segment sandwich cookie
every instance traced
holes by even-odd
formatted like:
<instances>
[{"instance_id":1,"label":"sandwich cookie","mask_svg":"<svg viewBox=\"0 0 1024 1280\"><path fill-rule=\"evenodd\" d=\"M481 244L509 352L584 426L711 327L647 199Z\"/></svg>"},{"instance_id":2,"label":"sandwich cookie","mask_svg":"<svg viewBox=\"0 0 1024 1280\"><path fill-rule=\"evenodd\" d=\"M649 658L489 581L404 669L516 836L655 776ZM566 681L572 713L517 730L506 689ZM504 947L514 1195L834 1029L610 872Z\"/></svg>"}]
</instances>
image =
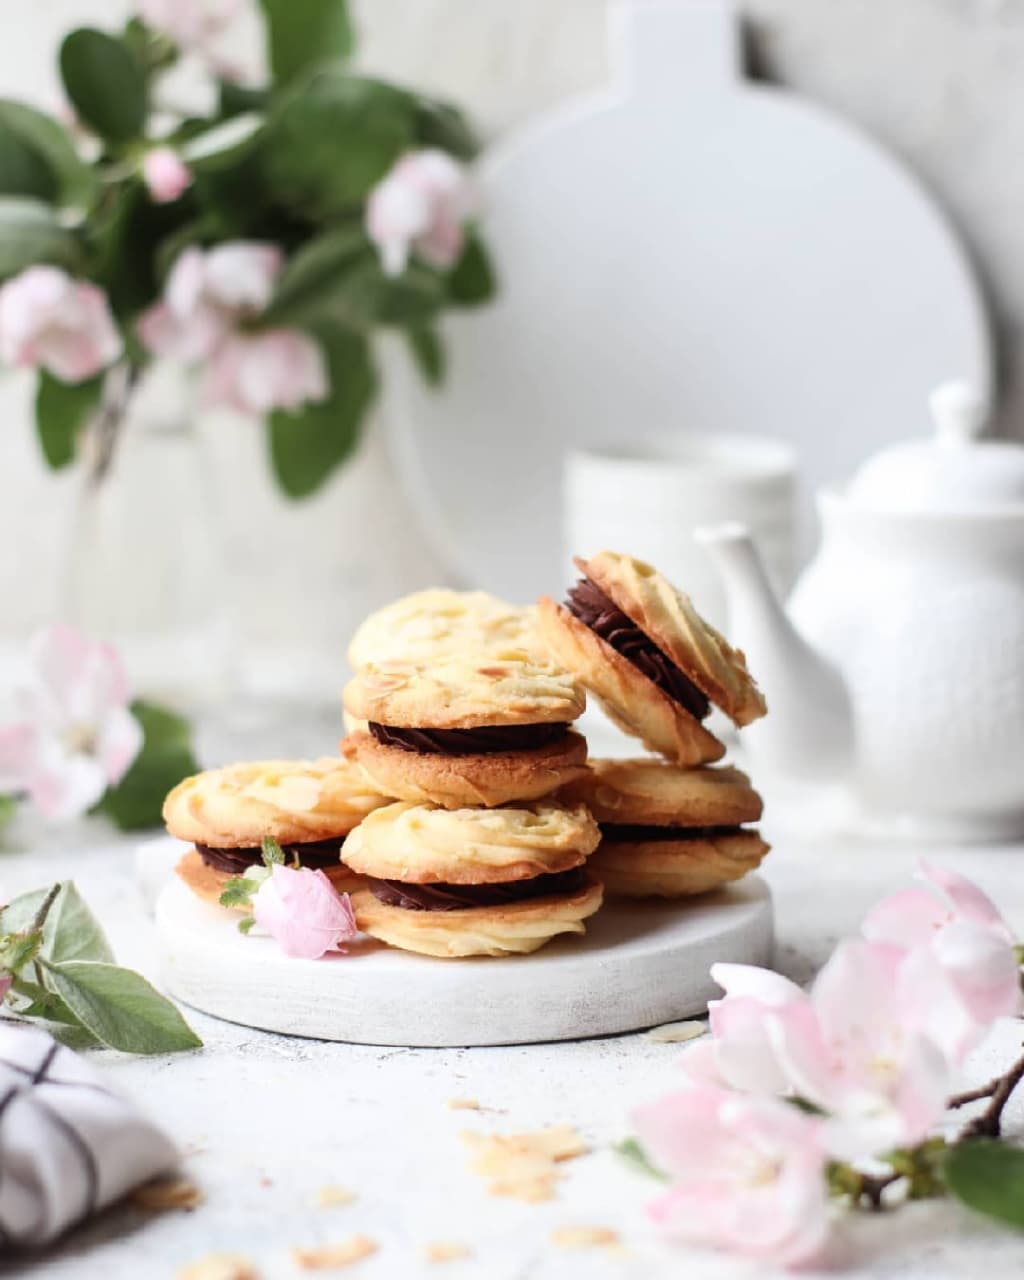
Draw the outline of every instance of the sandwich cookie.
<instances>
[{"instance_id":1,"label":"sandwich cookie","mask_svg":"<svg viewBox=\"0 0 1024 1280\"><path fill-rule=\"evenodd\" d=\"M519 800L534 800L548 794L585 771L586 743L569 725L584 711L585 694L573 676L549 663L541 663L522 650L504 650L488 656L473 652L430 663L385 662L368 664L346 687L344 698L347 714L368 724L366 730L349 736L344 750L348 758L359 763L374 788L400 799L456 809L471 805L493 807Z\"/></svg>"},{"instance_id":2,"label":"sandwich cookie","mask_svg":"<svg viewBox=\"0 0 1024 1280\"><path fill-rule=\"evenodd\" d=\"M373 789L361 769L342 758L326 758L314 761L271 761L240 763L194 775L177 785L164 800L163 815L169 833L194 845L177 866L178 875L200 898L217 903L229 878L241 876L252 866L262 865L262 840L269 836L279 843L289 863L324 870L339 892L356 887L361 883L341 861L341 848L346 836L370 813L391 801Z\"/></svg>"},{"instance_id":3,"label":"sandwich cookie","mask_svg":"<svg viewBox=\"0 0 1024 1280\"><path fill-rule=\"evenodd\" d=\"M584 933L583 921L598 909L602 900L601 885L587 873L585 863L600 839L598 827L584 806L539 802L497 809L447 809L401 802L376 811L350 835L344 854L351 868L366 877L366 885L352 899L360 929L396 947L441 958L533 952L559 933Z\"/></svg>"},{"instance_id":4,"label":"sandwich cookie","mask_svg":"<svg viewBox=\"0 0 1024 1280\"><path fill-rule=\"evenodd\" d=\"M357 672L369 665L388 661L427 662L444 659L467 649L487 653L516 648L536 650L537 643L532 626L533 609L514 606L484 591L463 592L445 589L428 589L403 597L368 616L357 629L350 643L347 655L352 669Z\"/></svg>"},{"instance_id":5,"label":"sandwich cookie","mask_svg":"<svg viewBox=\"0 0 1024 1280\"><path fill-rule=\"evenodd\" d=\"M747 670L744 657L696 612L689 598L648 564L607 550L588 560L575 560L584 577L570 590L564 607L545 597L539 602L537 628L554 658L578 676L620 728L682 767L721 759L725 748L702 724L714 703L740 727L765 714L765 700Z\"/></svg>"},{"instance_id":6,"label":"sandwich cookie","mask_svg":"<svg viewBox=\"0 0 1024 1280\"><path fill-rule=\"evenodd\" d=\"M589 863L590 870L603 882L608 895L678 897L703 893L742 876L757 867L770 849L757 832L744 825L760 820L762 801L744 773L731 767L704 767L683 771L659 759L592 760L590 773L566 787L558 797L569 803L584 803L601 826L601 844Z\"/></svg>"}]
</instances>

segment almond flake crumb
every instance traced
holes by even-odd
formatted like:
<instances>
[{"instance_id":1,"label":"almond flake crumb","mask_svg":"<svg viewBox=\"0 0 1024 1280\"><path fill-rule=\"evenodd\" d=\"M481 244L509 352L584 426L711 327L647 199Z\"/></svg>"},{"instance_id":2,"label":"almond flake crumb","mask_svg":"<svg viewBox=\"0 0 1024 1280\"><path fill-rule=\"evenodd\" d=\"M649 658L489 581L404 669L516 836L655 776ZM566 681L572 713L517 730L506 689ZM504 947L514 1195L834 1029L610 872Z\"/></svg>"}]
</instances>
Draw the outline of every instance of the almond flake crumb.
<instances>
[{"instance_id":1,"label":"almond flake crumb","mask_svg":"<svg viewBox=\"0 0 1024 1280\"><path fill-rule=\"evenodd\" d=\"M194 1210L203 1202L204 1196L201 1190L187 1178L181 1177L170 1179L161 1179L144 1184L136 1189L131 1195L131 1200L136 1206L148 1211L158 1212L176 1210Z\"/></svg>"},{"instance_id":2,"label":"almond flake crumb","mask_svg":"<svg viewBox=\"0 0 1024 1280\"><path fill-rule=\"evenodd\" d=\"M693 1020L668 1023L652 1028L644 1033L644 1039L660 1043L679 1043L698 1038L706 1033L708 1028L706 1022Z\"/></svg>"},{"instance_id":3,"label":"almond flake crumb","mask_svg":"<svg viewBox=\"0 0 1024 1280\"><path fill-rule=\"evenodd\" d=\"M315 1248L296 1248L292 1250L292 1255L297 1265L304 1270L325 1270L346 1267L375 1253L378 1247L375 1241L363 1235L356 1235L347 1240L334 1245L328 1245Z\"/></svg>"},{"instance_id":4,"label":"almond flake crumb","mask_svg":"<svg viewBox=\"0 0 1024 1280\"><path fill-rule=\"evenodd\" d=\"M344 1206L353 1202L356 1198L356 1193L348 1188L336 1185L327 1185L320 1188L316 1197L316 1206L322 1208L331 1208Z\"/></svg>"},{"instance_id":5,"label":"almond flake crumb","mask_svg":"<svg viewBox=\"0 0 1024 1280\"><path fill-rule=\"evenodd\" d=\"M571 1125L550 1127L533 1133L513 1135L487 1135L465 1130L459 1137L473 1152L470 1161L470 1169L489 1180L488 1190L491 1195L512 1197L532 1204L553 1199L555 1185L562 1175L556 1166L560 1163L587 1153L590 1149Z\"/></svg>"},{"instance_id":6,"label":"almond flake crumb","mask_svg":"<svg viewBox=\"0 0 1024 1280\"><path fill-rule=\"evenodd\" d=\"M465 1259L471 1256L471 1250L462 1244L455 1242L446 1242L442 1241L428 1244L425 1248L424 1253L426 1260L431 1263L445 1263Z\"/></svg>"},{"instance_id":7,"label":"almond flake crumb","mask_svg":"<svg viewBox=\"0 0 1024 1280\"><path fill-rule=\"evenodd\" d=\"M242 1255L229 1253L213 1253L178 1271L176 1280L259 1280L259 1274L246 1257Z\"/></svg>"},{"instance_id":8,"label":"almond flake crumb","mask_svg":"<svg viewBox=\"0 0 1024 1280\"><path fill-rule=\"evenodd\" d=\"M551 1233L551 1241L557 1246L569 1249L616 1246L619 1242L619 1234L611 1228L577 1226L557 1228Z\"/></svg>"},{"instance_id":9,"label":"almond flake crumb","mask_svg":"<svg viewBox=\"0 0 1024 1280\"><path fill-rule=\"evenodd\" d=\"M453 1110L461 1110L478 1111L482 1110L481 1104L476 1099L456 1097L448 1099L447 1104L448 1109Z\"/></svg>"}]
</instances>

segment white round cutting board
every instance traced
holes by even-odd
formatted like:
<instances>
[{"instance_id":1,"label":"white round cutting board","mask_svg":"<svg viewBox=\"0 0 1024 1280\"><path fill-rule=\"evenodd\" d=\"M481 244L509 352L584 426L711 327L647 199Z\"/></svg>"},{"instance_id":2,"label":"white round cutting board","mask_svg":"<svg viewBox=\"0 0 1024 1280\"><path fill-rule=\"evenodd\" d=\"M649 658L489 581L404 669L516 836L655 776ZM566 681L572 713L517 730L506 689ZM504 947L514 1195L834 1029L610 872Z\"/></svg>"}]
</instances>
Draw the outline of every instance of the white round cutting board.
<instances>
[{"instance_id":1,"label":"white round cutting board","mask_svg":"<svg viewBox=\"0 0 1024 1280\"><path fill-rule=\"evenodd\" d=\"M612 13L613 89L606 95L562 111L497 147L484 163L485 230L500 272L501 293L493 305L446 319L443 331L450 355L448 384L438 392L425 389L404 361L394 361L392 416L400 464L433 537L454 570L466 580L522 601L562 585L569 567L560 563L561 465L566 447L612 448L683 430L772 434L797 445L806 488L841 477L878 446L927 430L926 396L942 380L963 376L988 393L991 373L990 342L977 284L948 224L914 178L886 151L840 119L779 89L741 79L738 21L727 0L639 0Z\"/></svg>"},{"instance_id":2,"label":"white round cutting board","mask_svg":"<svg viewBox=\"0 0 1024 1280\"><path fill-rule=\"evenodd\" d=\"M353 945L349 953L313 961L288 958L270 937L239 934L236 915L198 899L176 879L165 887L155 908L163 977L170 994L195 1008L232 1022L284 1033L343 1042L420 1047L450 1047L539 1042L615 1034L703 1013L720 991L708 974L714 961L768 964L774 933L770 892L762 878L752 875L725 890L683 903L611 902L587 922L587 934L555 941L529 956L444 960L410 954L368 941Z\"/></svg>"}]
</instances>

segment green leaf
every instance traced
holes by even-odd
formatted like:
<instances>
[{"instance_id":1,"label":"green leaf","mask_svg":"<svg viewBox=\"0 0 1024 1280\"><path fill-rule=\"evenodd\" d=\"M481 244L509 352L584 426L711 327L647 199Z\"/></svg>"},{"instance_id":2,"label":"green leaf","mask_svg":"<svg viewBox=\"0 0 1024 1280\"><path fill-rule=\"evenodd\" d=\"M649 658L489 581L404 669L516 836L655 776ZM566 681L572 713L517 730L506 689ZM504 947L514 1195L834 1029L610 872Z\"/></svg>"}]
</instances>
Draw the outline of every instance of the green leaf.
<instances>
[{"instance_id":1,"label":"green leaf","mask_svg":"<svg viewBox=\"0 0 1024 1280\"><path fill-rule=\"evenodd\" d=\"M319 72L309 82L285 95L270 113L265 140L265 170L278 202L316 221L354 214L371 189L414 141L414 105L410 94L384 82L331 69Z\"/></svg>"},{"instance_id":2,"label":"green leaf","mask_svg":"<svg viewBox=\"0 0 1024 1280\"><path fill-rule=\"evenodd\" d=\"M259 133L263 125L263 117L258 112L236 115L214 127L195 134L180 148L182 156L195 171L202 172L215 169L235 167L256 146Z\"/></svg>"},{"instance_id":3,"label":"green leaf","mask_svg":"<svg viewBox=\"0 0 1024 1280\"><path fill-rule=\"evenodd\" d=\"M109 1047L136 1054L154 1054L180 1051L200 1047L202 1042L189 1027L175 1006L158 992L138 973L109 964L85 961L70 961L57 965L46 962L44 967L47 984L65 1003L87 1030Z\"/></svg>"},{"instance_id":4,"label":"green leaf","mask_svg":"<svg viewBox=\"0 0 1024 1280\"><path fill-rule=\"evenodd\" d=\"M123 830L135 830L160 825L163 801L168 791L184 778L198 772L198 765L191 748L190 729L187 721L173 712L144 701L135 701L130 708L143 729L144 740L141 751L118 786L109 790L98 807Z\"/></svg>"},{"instance_id":5,"label":"green leaf","mask_svg":"<svg viewBox=\"0 0 1024 1280\"><path fill-rule=\"evenodd\" d=\"M45 190L25 193L38 195L47 200L58 198L63 204L87 204L95 188L95 177L92 170L79 156L69 135L61 124L44 113L22 103L7 99L0 99L0 134L15 140L28 150L46 170ZM0 160L0 190L15 192L4 170L4 163Z\"/></svg>"},{"instance_id":6,"label":"green leaf","mask_svg":"<svg viewBox=\"0 0 1024 1280\"><path fill-rule=\"evenodd\" d=\"M97 29L80 28L68 33L61 46L59 60L65 91L81 120L103 138L116 143L130 142L143 134L147 111L147 88L145 71L124 43Z\"/></svg>"},{"instance_id":7,"label":"green leaf","mask_svg":"<svg viewBox=\"0 0 1024 1280\"><path fill-rule=\"evenodd\" d=\"M237 927L239 932L243 934L248 934L255 924L255 920L251 915L239 921Z\"/></svg>"},{"instance_id":8,"label":"green leaf","mask_svg":"<svg viewBox=\"0 0 1024 1280\"><path fill-rule=\"evenodd\" d=\"M285 856L280 844L274 837L263 837L261 844L261 852L264 865L269 868L276 864L282 866L285 862Z\"/></svg>"},{"instance_id":9,"label":"green leaf","mask_svg":"<svg viewBox=\"0 0 1024 1280\"><path fill-rule=\"evenodd\" d=\"M372 250L361 225L333 228L310 239L288 259L277 282L275 292L264 315L265 323L304 327L331 316L334 305L334 295L344 288L346 278L357 265L372 260Z\"/></svg>"},{"instance_id":10,"label":"green leaf","mask_svg":"<svg viewBox=\"0 0 1024 1280\"><path fill-rule=\"evenodd\" d=\"M468 306L478 305L492 299L497 287L494 271L488 254L477 232L470 232L462 255L447 279L447 291L449 299L457 305Z\"/></svg>"},{"instance_id":11,"label":"green leaf","mask_svg":"<svg viewBox=\"0 0 1024 1280\"><path fill-rule=\"evenodd\" d=\"M64 881L48 913L43 928L42 957L50 961L80 960L113 961L114 957L101 926L71 881ZM0 933L23 932L31 927L49 892L48 887L18 896L0 912Z\"/></svg>"},{"instance_id":12,"label":"green leaf","mask_svg":"<svg viewBox=\"0 0 1024 1280\"><path fill-rule=\"evenodd\" d=\"M57 470L71 463L74 459L78 434L100 403L103 385L103 375L75 384L64 383L44 370L39 375L35 403L35 417L39 442L46 461L51 468Z\"/></svg>"},{"instance_id":13,"label":"green leaf","mask_svg":"<svg viewBox=\"0 0 1024 1280\"><path fill-rule=\"evenodd\" d=\"M266 22L269 62L276 81L283 84L317 63L348 57L353 50L354 38L346 0L261 0Z\"/></svg>"},{"instance_id":14,"label":"green leaf","mask_svg":"<svg viewBox=\"0 0 1024 1280\"><path fill-rule=\"evenodd\" d=\"M415 131L417 143L425 147L437 147L463 160L472 160L478 153L480 148L478 139L464 114L452 104L420 97L416 102Z\"/></svg>"},{"instance_id":15,"label":"green leaf","mask_svg":"<svg viewBox=\"0 0 1024 1280\"><path fill-rule=\"evenodd\" d=\"M48 202L54 201L58 191L57 180L42 156L16 133L10 130L0 117L0 194L29 196Z\"/></svg>"},{"instance_id":16,"label":"green leaf","mask_svg":"<svg viewBox=\"0 0 1024 1280\"><path fill-rule=\"evenodd\" d=\"M58 222L53 210L46 204L26 197L0 196L0 280L9 277L34 264L44 262L74 269L80 256L79 244L73 234Z\"/></svg>"},{"instance_id":17,"label":"green leaf","mask_svg":"<svg viewBox=\"0 0 1024 1280\"><path fill-rule=\"evenodd\" d=\"M651 1163L638 1140L631 1137L617 1144L613 1148L617 1155L631 1165L634 1169L654 1178L660 1181L667 1181L667 1177Z\"/></svg>"},{"instance_id":18,"label":"green leaf","mask_svg":"<svg viewBox=\"0 0 1024 1280\"><path fill-rule=\"evenodd\" d=\"M319 333L327 362L330 385L329 398L320 403L309 404L295 413L276 411L269 420L269 441L273 470L283 491L292 498L306 497L321 486L335 469L350 456L357 443L362 422L376 394L377 376L366 340L354 334L335 330Z\"/></svg>"},{"instance_id":19,"label":"green leaf","mask_svg":"<svg viewBox=\"0 0 1024 1280\"><path fill-rule=\"evenodd\" d=\"M17 812L18 804L16 797L9 794L0 794L0 833L11 822Z\"/></svg>"},{"instance_id":20,"label":"green leaf","mask_svg":"<svg viewBox=\"0 0 1024 1280\"><path fill-rule=\"evenodd\" d=\"M36 959L41 949L43 939L41 931L23 933L12 933L0 935L0 972L8 974L17 975L26 966Z\"/></svg>"},{"instance_id":21,"label":"green leaf","mask_svg":"<svg viewBox=\"0 0 1024 1280\"><path fill-rule=\"evenodd\" d=\"M422 326L409 329L406 336L415 361L426 383L431 386L438 386L443 382L446 370L445 350L436 329L428 326Z\"/></svg>"},{"instance_id":22,"label":"green leaf","mask_svg":"<svg viewBox=\"0 0 1024 1280\"><path fill-rule=\"evenodd\" d=\"M977 1139L963 1142L951 1148L944 1165L943 1177L951 1193L974 1210L1013 1226L1024 1227L1024 1150L993 1139Z\"/></svg>"},{"instance_id":23,"label":"green leaf","mask_svg":"<svg viewBox=\"0 0 1024 1280\"><path fill-rule=\"evenodd\" d=\"M227 907L248 906L254 893L260 887L257 882L243 877L233 877L227 880L218 900L221 905Z\"/></svg>"},{"instance_id":24,"label":"green leaf","mask_svg":"<svg viewBox=\"0 0 1024 1280\"><path fill-rule=\"evenodd\" d=\"M256 111L261 112L267 107L271 96L268 89L248 86L229 80L219 80L218 85L218 108L220 117L227 118Z\"/></svg>"}]
</instances>

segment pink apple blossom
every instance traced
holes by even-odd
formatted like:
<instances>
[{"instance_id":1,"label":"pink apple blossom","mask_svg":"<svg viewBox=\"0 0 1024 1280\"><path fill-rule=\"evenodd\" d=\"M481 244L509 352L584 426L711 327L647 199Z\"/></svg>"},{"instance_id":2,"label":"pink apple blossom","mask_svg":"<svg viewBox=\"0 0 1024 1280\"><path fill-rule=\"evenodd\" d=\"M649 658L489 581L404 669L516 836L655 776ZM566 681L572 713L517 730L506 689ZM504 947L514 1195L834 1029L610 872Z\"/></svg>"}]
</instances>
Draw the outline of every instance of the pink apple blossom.
<instances>
[{"instance_id":1,"label":"pink apple blossom","mask_svg":"<svg viewBox=\"0 0 1024 1280\"><path fill-rule=\"evenodd\" d=\"M205 361L204 399L207 404L230 407L248 414L263 415L277 408L296 410L306 402L323 400L329 392L328 372L320 347L308 334L289 328L242 329L244 322L258 317L269 304L282 263L281 252L273 245L245 242L231 242L207 251L192 246L179 256L169 276L163 300L144 314L138 327L143 341L154 353L193 363Z\"/></svg>"},{"instance_id":2,"label":"pink apple blossom","mask_svg":"<svg viewBox=\"0 0 1024 1280\"><path fill-rule=\"evenodd\" d=\"M192 182L192 172L174 149L168 146L158 146L147 152L142 163L142 175L151 196L155 203L168 203L177 200L188 188Z\"/></svg>"},{"instance_id":3,"label":"pink apple blossom","mask_svg":"<svg viewBox=\"0 0 1024 1280\"><path fill-rule=\"evenodd\" d=\"M996 1018L1021 1014L1023 1008L1020 980L1020 964L1015 952L1013 934L993 902L971 880L921 859L918 874L925 887L898 892L875 906L861 925L864 937L917 954L916 967L929 970L933 981L931 1007L945 1009L946 1026L953 1027L956 1001L961 1004L959 1029L939 1042L956 1062L973 1047Z\"/></svg>"},{"instance_id":4,"label":"pink apple blossom","mask_svg":"<svg viewBox=\"0 0 1024 1280\"><path fill-rule=\"evenodd\" d=\"M240 320L259 315L268 305L283 259L277 246L256 242L239 241L226 243L207 251L191 245L177 257L168 277L163 300L144 313L138 325L142 341L155 354L189 362L205 359L234 331Z\"/></svg>"},{"instance_id":5,"label":"pink apple blossom","mask_svg":"<svg viewBox=\"0 0 1024 1280\"><path fill-rule=\"evenodd\" d=\"M741 965L714 965L712 975L726 990L726 998L710 1005L714 1067L725 1085L760 1093L795 1093L825 1110L831 1118L825 1132L832 1153L846 1159L877 1154L887 1149L921 1140L942 1114L951 1080L951 1064L934 1034L959 1034L959 1008L937 1007L931 1001L938 975L936 965L908 960L898 949L859 940L841 942L807 994L772 972ZM709 1069L706 1055L688 1075L707 1078Z\"/></svg>"},{"instance_id":6,"label":"pink apple blossom","mask_svg":"<svg viewBox=\"0 0 1024 1280\"><path fill-rule=\"evenodd\" d=\"M463 165L440 149L423 149L405 154L372 190L367 201L366 223L369 236L379 248L385 272L395 275L403 271L413 250L429 264L442 269L450 268L460 256L464 242L464 224L478 209L478 199L476 189Z\"/></svg>"},{"instance_id":7,"label":"pink apple blossom","mask_svg":"<svg viewBox=\"0 0 1024 1280\"><path fill-rule=\"evenodd\" d=\"M11 985L13 978L11 974L0 975L0 1004L5 999Z\"/></svg>"},{"instance_id":8,"label":"pink apple blossom","mask_svg":"<svg viewBox=\"0 0 1024 1280\"><path fill-rule=\"evenodd\" d=\"M45 369L63 382L76 383L90 378L115 361L122 354L123 344L103 291L89 282L76 280L59 268L49 265L36 265L26 269L0 287L0 358L14 366Z\"/></svg>"},{"instance_id":9,"label":"pink apple blossom","mask_svg":"<svg viewBox=\"0 0 1024 1280\"><path fill-rule=\"evenodd\" d=\"M203 389L205 404L233 408L240 412L260 416L278 408L295 411L305 402L322 400L328 395L329 385L326 367L320 348L309 336L294 330L273 329L249 334L236 334L227 338L212 355Z\"/></svg>"},{"instance_id":10,"label":"pink apple blossom","mask_svg":"<svg viewBox=\"0 0 1024 1280\"><path fill-rule=\"evenodd\" d=\"M184 50L205 55L215 52L216 45L243 9L246 0L137 0L137 12L149 26L165 35Z\"/></svg>"},{"instance_id":11,"label":"pink apple blossom","mask_svg":"<svg viewBox=\"0 0 1024 1280\"><path fill-rule=\"evenodd\" d=\"M321 869L291 868L278 863L274 865L253 899L253 914L257 924L272 935L287 955L298 958L318 959L331 950L344 950L342 944L354 937L357 927L349 896L336 891L325 873Z\"/></svg>"},{"instance_id":12,"label":"pink apple blossom","mask_svg":"<svg viewBox=\"0 0 1024 1280\"><path fill-rule=\"evenodd\" d=\"M636 1111L634 1119L641 1144L654 1165L669 1177L672 1187L649 1207L651 1215L671 1237L786 1265L803 1264L821 1255L830 1224L820 1123L788 1103L705 1087L686 1090Z\"/></svg>"},{"instance_id":13,"label":"pink apple blossom","mask_svg":"<svg viewBox=\"0 0 1024 1280\"><path fill-rule=\"evenodd\" d=\"M67 625L55 624L36 634L30 646L30 680L15 693L19 717L0 728L0 788L6 791L24 791L44 816L53 821L67 820L88 811L106 791L122 779L142 747L142 729L129 709L129 689L121 660L111 645L93 641Z\"/></svg>"}]
</instances>

